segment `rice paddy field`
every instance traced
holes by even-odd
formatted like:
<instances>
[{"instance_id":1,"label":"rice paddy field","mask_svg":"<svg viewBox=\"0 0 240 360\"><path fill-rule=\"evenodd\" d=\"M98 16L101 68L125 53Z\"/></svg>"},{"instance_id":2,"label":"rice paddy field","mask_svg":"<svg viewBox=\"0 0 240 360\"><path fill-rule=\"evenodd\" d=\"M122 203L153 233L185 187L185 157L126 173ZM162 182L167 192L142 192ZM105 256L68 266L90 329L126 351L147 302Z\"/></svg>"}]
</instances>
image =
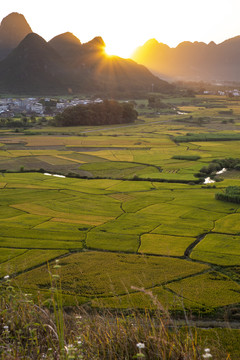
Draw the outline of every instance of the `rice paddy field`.
<instances>
[{"instance_id":1,"label":"rice paddy field","mask_svg":"<svg viewBox=\"0 0 240 360\"><path fill-rule=\"evenodd\" d=\"M154 308L149 292L156 296L163 305L173 312L187 311L203 316L221 316L227 308L233 320L240 317L240 205L216 200L215 193L223 190L230 185L240 185L240 171L229 171L222 175L222 181L209 185L202 185L194 175L213 160L219 158L240 157L240 140L227 140L179 142L173 140L179 135L208 133L219 134L240 134L240 102L214 97L208 99L196 97L182 107L183 99L167 99L189 115L162 115L142 107L143 101L136 102L140 112L139 118L135 124L118 126L81 128L57 128L38 129L35 135L20 133L0 132L0 277L2 281L9 274L14 286L44 299L48 299L52 273L60 276L65 305L86 304L90 306L122 309L135 308ZM219 114L220 102L233 111L231 117L234 122ZM198 122L199 116L207 117L207 122Z\"/></svg>"}]
</instances>

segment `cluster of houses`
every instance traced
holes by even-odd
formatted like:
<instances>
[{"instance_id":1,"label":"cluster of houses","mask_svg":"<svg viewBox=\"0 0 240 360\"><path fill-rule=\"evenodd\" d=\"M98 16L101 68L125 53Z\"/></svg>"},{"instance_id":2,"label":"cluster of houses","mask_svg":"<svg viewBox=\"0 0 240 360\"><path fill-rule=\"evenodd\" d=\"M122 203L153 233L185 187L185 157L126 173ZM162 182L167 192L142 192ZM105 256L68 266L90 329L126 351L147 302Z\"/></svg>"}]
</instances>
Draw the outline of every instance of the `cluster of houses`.
<instances>
[{"instance_id":1,"label":"cluster of houses","mask_svg":"<svg viewBox=\"0 0 240 360\"><path fill-rule=\"evenodd\" d=\"M71 100L61 99L57 100L53 100L49 98L42 99L38 98L16 98L18 99L10 98L0 99L0 117L12 117L18 114L35 115L40 116L49 114L49 109L51 109L51 115L62 111L66 108L71 106L75 106L81 104L85 105L93 102L98 103L103 101L99 98L94 100L90 100L84 99L84 100L76 98Z\"/></svg>"},{"instance_id":2,"label":"cluster of houses","mask_svg":"<svg viewBox=\"0 0 240 360\"><path fill-rule=\"evenodd\" d=\"M228 90L224 91L221 90L217 91L211 91L205 90L203 93L206 95L217 95L224 96L235 97L240 96L240 90L236 89L232 90Z\"/></svg>"}]
</instances>

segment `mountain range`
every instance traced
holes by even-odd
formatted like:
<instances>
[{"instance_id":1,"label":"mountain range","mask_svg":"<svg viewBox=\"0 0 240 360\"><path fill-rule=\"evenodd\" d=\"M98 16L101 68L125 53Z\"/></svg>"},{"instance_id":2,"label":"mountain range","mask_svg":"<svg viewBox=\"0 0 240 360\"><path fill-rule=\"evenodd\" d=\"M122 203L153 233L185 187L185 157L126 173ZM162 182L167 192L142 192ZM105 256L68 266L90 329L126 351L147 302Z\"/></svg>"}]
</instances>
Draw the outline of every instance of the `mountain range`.
<instances>
[{"instance_id":1,"label":"mountain range","mask_svg":"<svg viewBox=\"0 0 240 360\"><path fill-rule=\"evenodd\" d=\"M219 44L212 42L208 44L201 42L182 42L175 48L171 48L167 45L159 42L155 39L148 40L143 46L136 49L132 57L135 61L146 66L155 74L169 80L185 80L214 82L219 81L240 81L240 36L238 36L227 40Z\"/></svg>"},{"instance_id":2,"label":"mountain range","mask_svg":"<svg viewBox=\"0 0 240 360\"><path fill-rule=\"evenodd\" d=\"M125 59L115 56L108 57L105 52L105 43L101 37L96 37L87 43L82 44L78 38L69 32L57 36L48 42L37 34L33 33L31 29L23 15L16 13L12 13L2 20L0 27L0 93L29 94L62 94L82 92L108 93L112 93L116 92L121 93L141 91L150 91L153 83L155 89L163 92L172 90L173 86L153 75L145 66L141 65L130 59Z\"/></svg>"}]
</instances>

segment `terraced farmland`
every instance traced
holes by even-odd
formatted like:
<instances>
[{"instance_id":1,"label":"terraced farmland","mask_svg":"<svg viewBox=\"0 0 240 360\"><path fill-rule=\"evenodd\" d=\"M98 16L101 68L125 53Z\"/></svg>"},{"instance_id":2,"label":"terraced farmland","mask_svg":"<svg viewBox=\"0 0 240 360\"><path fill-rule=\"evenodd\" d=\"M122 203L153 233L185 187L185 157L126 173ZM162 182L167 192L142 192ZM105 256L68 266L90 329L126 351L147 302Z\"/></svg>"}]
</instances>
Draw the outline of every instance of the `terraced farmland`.
<instances>
[{"instance_id":1,"label":"terraced farmland","mask_svg":"<svg viewBox=\"0 0 240 360\"><path fill-rule=\"evenodd\" d=\"M48 264L54 273L54 261L59 258L61 280L66 303L89 302L94 306L107 306L126 307L134 304L139 307L149 306L149 300L147 296L131 287L151 289L164 304L169 297L169 308L180 308L184 302L185 307L195 309L203 309L206 303L205 294L196 301L189 291L189 284L198 285L198 279L209 279L216 264L220 265L211 288L216 284L218 293L225 296L222 302L210 300L206 304L211 308L236 303L240 286L237 281L225 274L225 267L235 267L239 262L240 250L237 232L238 228L237 222L227 228L230 219L237 217L239 206L215 200L214 194L218 189L191 185L158 183L155 188L151 182L104 180L87 180L49 177L43 174L33 173L12 174L6 173L2 175L3 185L0 191L1 198L0 215L1 232L0 236L1 258L0 274L2 278L7 275L13 276L15 285L46 297L50 283ZM228 230L228 235L220 235L221 223L224 231ZM231 291L235 291L233 297L230 296Z\"/></svg>"},{"instance_id":2,"label":"terraced farmland","mask_svg":"<svg viewBox=\"0 0 240 360\"><path fill-rule=\"evenodd\" d=\"M182 311L183 307L191 311L212 314L226 306L240 306L240 238L239 205L216 200L215 193L223 190L230 185L240 185L239 171L232 170L223 174L224 181L217 182L212 186L199 184L194 174L214 159L219 158L238 157L240 141L206 141L178 143L174 141L174 136L183 135L191 131L199 134L208 131L205 125L199 126L183 116L158 115L149 119L146 112L138 123L124 127L68 129L69 134L62 135L59 129L49 129L38 135L0 133L0 228L0 276L2 281L7 274L12 278L12 285L48 299L51 274L57 272L61 279L65 304L86 303L94 307L138 308L155 307L150 297L142 288L152 292L166 306L172 310ZM207 123L212 132L224 131L221 124L222 119L214 118ZM239 128L231 123L227 130L239 134ZM193 118L202 112L195 106L191 107ZM55 268L55 260L59 260L60 269ZM217 110L210 109L211 117Z\"/></svg>"}]
</instances>

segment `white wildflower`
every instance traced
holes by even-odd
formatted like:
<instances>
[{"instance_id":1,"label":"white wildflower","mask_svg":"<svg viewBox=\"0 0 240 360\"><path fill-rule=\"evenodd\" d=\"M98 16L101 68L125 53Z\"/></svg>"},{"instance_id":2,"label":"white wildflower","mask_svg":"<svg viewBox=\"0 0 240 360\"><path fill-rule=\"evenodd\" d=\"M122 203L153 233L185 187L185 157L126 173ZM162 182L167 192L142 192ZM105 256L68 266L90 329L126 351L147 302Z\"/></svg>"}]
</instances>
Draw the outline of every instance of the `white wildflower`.
<instances>
[{"instance_id":1,"label":"white wildflower","mask_svg":"<svg viewBox=\"0 0 240 360\"><path fill-rule=\"evenodd\" d=\"M61 277L57 274L53 274L52 277L54 279L59 279Z\"/></svg>"},{"instance_id":2,"label":"white wildflower","mask_svg":"<svg viewBox=\"0 0 240 360\"><path fill-rule=\"evenodd\" d=\"M210 350L211 349L208 348L204 349L205 353L206 354L204 354L201 356L205 359L209 359L213 357L212 356L210 352Z\"/></svg>"},{"instance_id":3,"label":"white wildflower","mask_svg":"<svg viewBox=\"0 0 240 360\"><path fill-rule=\"evenodd\" d=\"M10 278L9 277L11 276L8 275L4 276L5 281L6 280Z\"/></svg>"},{"instance_id":4,"label":"white wildflower","mask_svg":"<svg viewBox=\"0 0 240 360\"><path fill-rule=\"evenodd\" d=\"M57 265L55 265L52 267L56 269L61 268L61 265L56 264Z\"/></svg>"},{"instance_id":5,"label":"white wildflower","mask_svg":"<svg viewBox=\"0 0 240 360\"><path fill-rule=\"evenodd\" d=\"M67 353L71 353L71 352L75 351L75 349L73 345L74 344L68 344L70 345L66 345L65 348L65 349Z\"/></svg>"},{"instance_id":6,"label":"white wildflower","mask_svg":"<svg viewBox=\"0 0 240 360\"><path fill-rule=\"evenodd\" d=\"M207 359L212 357L213 356L209 353L205 353L203 356L202 354L203 358Z\"/></svg>"},{"instance_id":7,"label":"white wildflower","mask_svg":"<svg viewBox=\"0 0 240 360\"><path fill-rule=\"evenodd\" d=\"M145 348L145 344L143 343L139 343L136 345L138 348L139 349L144 349Z\"/></svg>"}]
</instances>

